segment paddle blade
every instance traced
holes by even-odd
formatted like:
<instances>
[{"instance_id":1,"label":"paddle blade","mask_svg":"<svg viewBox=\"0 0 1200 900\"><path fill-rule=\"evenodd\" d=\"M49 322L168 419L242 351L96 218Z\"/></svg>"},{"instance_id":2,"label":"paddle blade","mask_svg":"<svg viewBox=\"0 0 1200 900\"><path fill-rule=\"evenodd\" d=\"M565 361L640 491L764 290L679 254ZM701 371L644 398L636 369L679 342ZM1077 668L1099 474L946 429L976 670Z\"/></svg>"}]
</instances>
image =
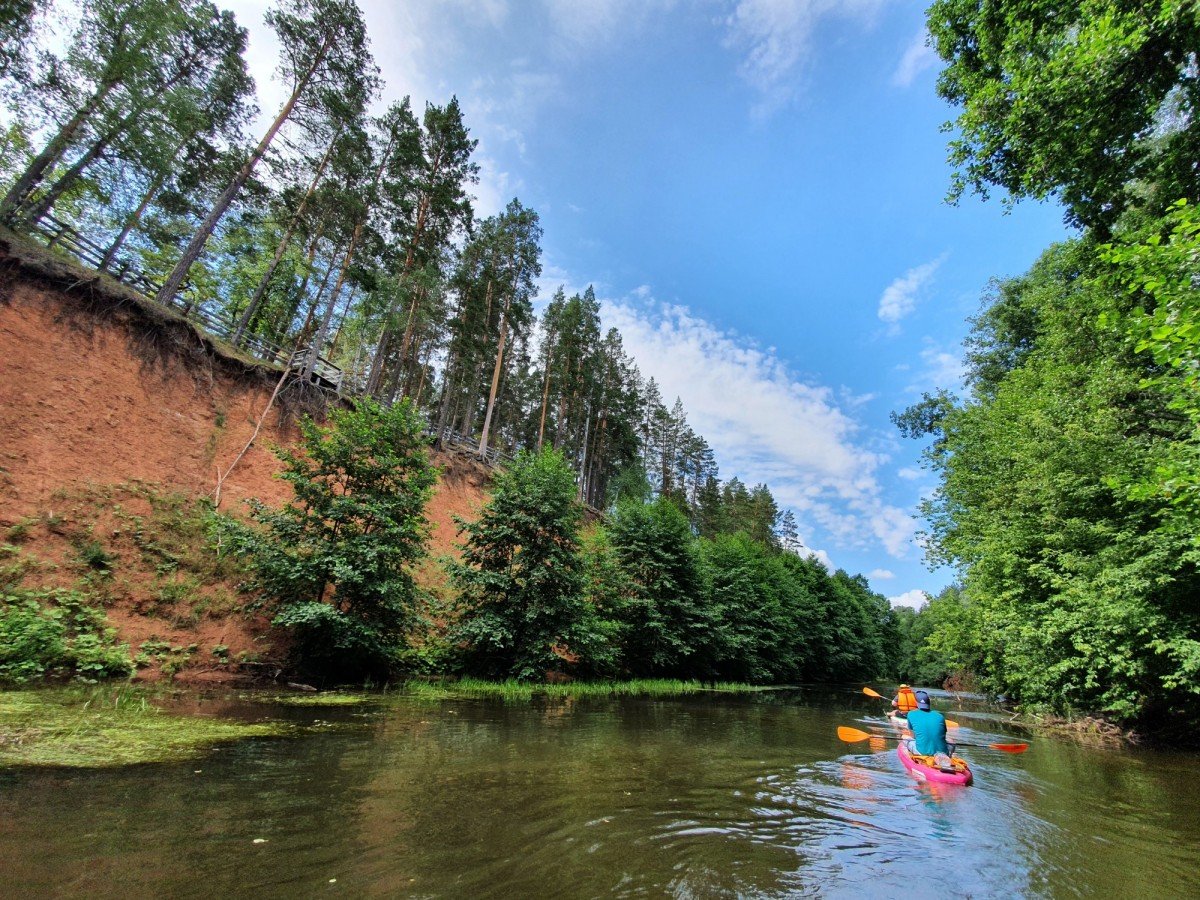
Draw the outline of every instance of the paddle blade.
<instances>
[{"instance_id":1,"label":"paddle blade","mask_svg":"<svg viewBox=\"0 0 1200 900\"><path fill-rule=\"evenodd\" d=\"M1025 743L992 743L988 745L990 748L999 750L1007 753L1016 754L1022 753L1029 749L1029 744Z\"/></svg>"},{"instance_id":2,"label":"paddle blade","mask_svg":"<svg viewBox=\"0 0 1200 900\"><path fill-rule=\"evenodd\" d=\"M840 740L852 743L870 739L871 735L868 732L840 725L837 729L837 734Z\"/></svg>"},{"instance_id":3,"label":"paddle blade","mask_svg":"<svg viewBox=\"0 0 1200 900\"><path fill-rule=\"evenodd\" d=\"M869 687L863 686L862 691L865 695L873 697L879 699L887 699L880 694Z\"/></svg>"},{"instance_id":4,"label":"paddle blade","mask_svg":"<svg viewBox=\"0 0 1200 900\"><path fill-rule=\"evenodd\" d=\"M946 719L946 723L947 727L954 728L960 727L958 722Z\"/></svg>"}]
</instances>

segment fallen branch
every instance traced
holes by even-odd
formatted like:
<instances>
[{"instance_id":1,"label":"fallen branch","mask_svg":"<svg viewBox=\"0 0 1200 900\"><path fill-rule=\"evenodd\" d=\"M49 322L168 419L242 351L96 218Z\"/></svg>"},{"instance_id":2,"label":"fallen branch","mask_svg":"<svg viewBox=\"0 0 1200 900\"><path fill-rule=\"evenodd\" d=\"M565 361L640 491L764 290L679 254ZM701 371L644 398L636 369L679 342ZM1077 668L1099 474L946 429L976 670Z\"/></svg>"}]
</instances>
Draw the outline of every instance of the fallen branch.
<instances>
[{"instance_id":1,"label":"fallen branch","mask_svg":"<svg viewBox=\"0 0 1200 900\"><path fill-rule=\"evenodd\" d=\"M265 419L275 402L290 373L289 369L285 368L255 426L254 431L245 445L233 460L223 475L218 471L218 475L214 495L214 508L219 509L223 485L225 481L254 443L260 432Z\"/></svg>"}]
</instances>

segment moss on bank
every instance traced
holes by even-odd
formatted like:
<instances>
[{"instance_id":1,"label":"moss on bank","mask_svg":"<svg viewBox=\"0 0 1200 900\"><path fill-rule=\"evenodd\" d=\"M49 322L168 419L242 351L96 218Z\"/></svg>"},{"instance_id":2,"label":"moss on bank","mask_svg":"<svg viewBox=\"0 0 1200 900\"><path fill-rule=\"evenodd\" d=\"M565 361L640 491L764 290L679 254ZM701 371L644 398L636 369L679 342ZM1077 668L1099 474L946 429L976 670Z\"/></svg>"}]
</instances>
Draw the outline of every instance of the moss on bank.
<instances>
[{"instance_id":1,"label":"moss on bank","mask_svg":"<svg viewBox=\"0 0 1200 900\"><path fill-rule=\"evenodd\" d=\"M247 738L289 734L295 729L284 723L241 723L201 717L170 714L154 705L145 693L126 687L81 689L24 690L0 692L0 764L95 768L176 760L196 756L218 743Z\"/></svg>"},{"instance_id":2,"label":"moss on bank","mask_svg":"<svg viewBox=\"0 0 1200 900\"><path fill-rule=\"evenodd\" d=\"M419 699L437 700L471 698L485 698L512 701L528 700L536 696L549 697L601 697L624 696L667 697L710 692L758 692L772 688L734 683L711 683L666 679L642 679L623 681L579 681L563 683L543 683L514 681L492 682L467 678L462 680L432 682L414 681L404 684L404 693Z\"/></svg>"}]
</instances>

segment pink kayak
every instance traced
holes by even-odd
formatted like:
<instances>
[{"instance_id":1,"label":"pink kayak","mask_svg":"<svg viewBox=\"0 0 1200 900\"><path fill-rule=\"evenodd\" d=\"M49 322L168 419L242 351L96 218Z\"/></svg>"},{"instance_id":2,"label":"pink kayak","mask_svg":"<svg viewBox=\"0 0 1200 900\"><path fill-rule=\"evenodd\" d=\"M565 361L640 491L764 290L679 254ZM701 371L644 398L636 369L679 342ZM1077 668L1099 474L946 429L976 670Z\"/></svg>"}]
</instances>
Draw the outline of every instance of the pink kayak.
<instances>
[{"instance_id":1,"label":"pink kayak","mask_svg":"<svg viewBox=\"0 0 1200 900\"><path fill-rule=\"evenodd\" d=\"M971 771L965 761L954 757L954 772L945 771L936 767L927 765L913 757L909 751L906 742L901 742L897 750L898 756L905 767L919 780L937 783L961 785L971 785L973 778Z\"/></svg>"}]
</instances>

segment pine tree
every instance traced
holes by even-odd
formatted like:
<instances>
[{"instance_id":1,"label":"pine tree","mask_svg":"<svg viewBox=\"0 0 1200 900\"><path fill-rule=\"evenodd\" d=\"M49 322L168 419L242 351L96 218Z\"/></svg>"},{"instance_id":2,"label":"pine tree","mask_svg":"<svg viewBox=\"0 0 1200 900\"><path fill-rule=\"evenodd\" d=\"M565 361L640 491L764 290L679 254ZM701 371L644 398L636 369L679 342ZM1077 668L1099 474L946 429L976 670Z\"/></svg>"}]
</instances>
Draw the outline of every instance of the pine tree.
<instances>
[{"instance_id":1,"label":"pine tree","mask_svg":"<svg viewBox=\"0 0 1200 900\"><path fill-rule=\"evenodd\" d=\"M164 304L174 298L219 222L253 173L280 130L297 110L303 111L305 104L340 103L348 96L372 97L377 89L377 78L373 61L367 49L367 39L361 14L354 0L278 0L278 6L268 13L267 20L278 36L283 54L280 65L282 80L291 85L291 94L257 145L232 178L192 237L175 266L165 279L156 299Z\"/></svg>"},{"instance_id":2,"label":"pine tree","mask_svg":"<svg viewBox=\"0 0 1200 900\"><path fill-rule=\"evenodd\" d=\"M462 550L462 561L451 563L451 577L461 593L462 617L453 635L467 644L466 664L469 671L494 678L539 679L549 672L566 670L574 659L593 657L600 634L593 611L583 596L585 582L578 537L581 509L576 498L574 476L560 454L548 450L538 455L523 453L496 480L492 498L475 523L459 523L467 538Z\"/></svg>"}]
</instances>

